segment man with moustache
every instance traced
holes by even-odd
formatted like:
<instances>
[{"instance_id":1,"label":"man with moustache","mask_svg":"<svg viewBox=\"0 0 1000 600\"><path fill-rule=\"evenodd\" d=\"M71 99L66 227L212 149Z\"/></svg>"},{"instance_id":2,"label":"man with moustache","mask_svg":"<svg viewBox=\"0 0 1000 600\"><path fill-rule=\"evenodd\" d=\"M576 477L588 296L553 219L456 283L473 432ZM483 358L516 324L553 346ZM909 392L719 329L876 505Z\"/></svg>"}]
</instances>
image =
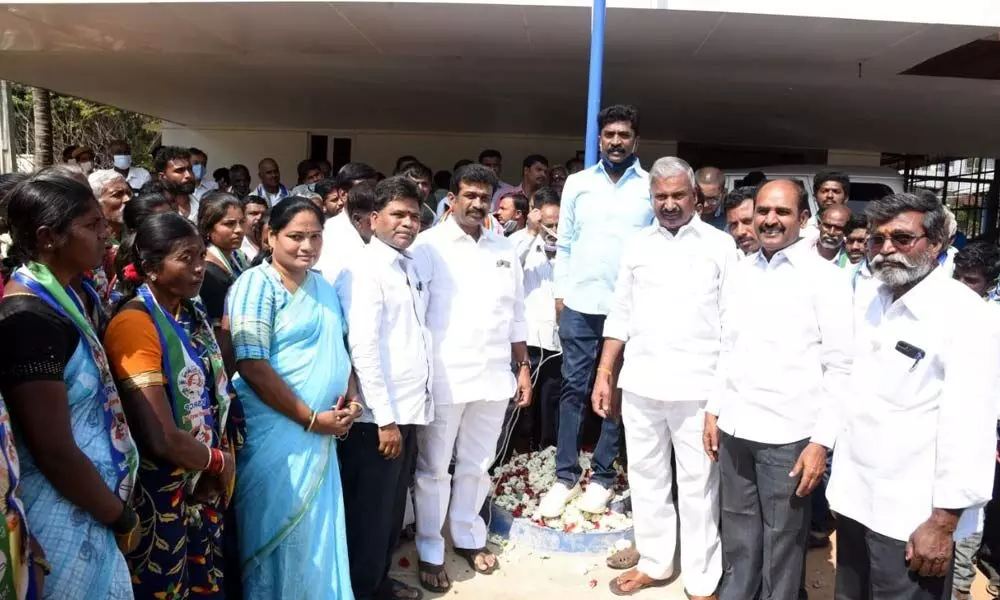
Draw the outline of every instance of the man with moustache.
<instances>
[{"instance_id":1,"label":"man with moustache","mask_svg":"<svg viewBox=\"0 0 1000 600\"><path fill-rule=\"evenodd\" d=\"M522 181L516 186L499 189L495 192L492 207L494 213L497 209L501 198L515 194L520 194L529 199L537 189L547 185L548 179L549 162L544 156L537 154L527 156L523 161L522 168Z\"/></svg>"},{"instance_id":2,"label":"man with moustache","mask_svg":"<svg viewBox=\"0 0 1000 600\"><path fill-rule=\"evenodd\" d=\"M621 251L627 237L652 223L653 216L649 198L648 173L642 169L635 154L639 131L638 111L633 106L615 105L603 109L598 116L601 156L600 162L568 177L562 194L554 277L557 316L563 355L563 385L561 395L556 464L558 481L540 501L540 513L546 518L559 517L568 503L581 493L579 455L580 431L586 411L590 408L590 389L607 314L610 310ZM602 423L600 436L593 454L593 475L577 505L584 512L603 513L612 496L612 487L616 472L613 466L618 454L620 433L617 419L605 418Z\"/></svg>"},{"instance_id":3,"label":"man with moustache","mask_svg":"<svg viewBox=\"0 0 1000 600\"><path fill-rule=\"evenodd\" d=\"M604 339L592 399L594 411L606 418L619 412L612 394L614 367L624 348L624 361L618 381L622 393L620 409L630 458L629 473L637 552L642 556L637 566L609 583L615 595L631 594L647 587L665 586L673 572L673 558L678 545L677 515L672 498L671 457L675 457L680 529L681 569L687 594L694 600L713 599L723 570L719 535L718 472L701 445L706 401L715 386L722 325L726 310L722 290L738 259L732 238L696 217L697 193L694 170L684 161L673 156L656 160L649 172L656 223L633 235L623 251L612 307L604 326Z\"/></svg>"},{"instance_id":4,"label":"man with moustache","mask_svg":"<svg viewBox=\"0 0 1000 600\"><path fill-rule=\"evenodd\" d=\"M721 484L721 533L723 561L727 566L719 592L719 600L746 600L759 595L775 600L795 600L799 595L809 522L810 494L823 477L828 449L833 447L839 428L839 411L845 399L853 339L850 290L839 271L816 254L808 240L801 240L800 231L808 216L808 194L790 180L774 180L757 189L753 217L761 250L733 268L722 295L727 317L722 320L722 347L718 361L719 385L711 394L705 412L704 449L719 464Z\"/></svg>"},{"instance_id":5,"label":"man with moustache","mask_svg":"<svg viewBox=\"0 0 1000 600\"><path fill-rule=\"evenodd\" d=\"M855 323L857 343L828 492L831 509L837 514L837 600L949 600L952 592L950 579L954 540L965 536L957 530L962 512L982 506L991 499L996 447L996 392L1000 371L1000 347L997 343L997 328L984 301L938 266L937 258L948 239L944 207L936 199L902 192L872 201L866 210L870 226L871 270L880 284Z\"/></svg>"},{"instance_id":6,"label":"man with moustache","mask_svg":"<svg viewBox=\"0 0 1000 600\"><path fill-rule=\"evenodd\" d=\"M726 229L744 255L748 256L758 252L760 245L754 227L754 208L753 191L749 188L742 188L726 195L723 208L726 220Z\"/></svg>"},{"instance_id":7,"label":"man with moustache","mask_svg":"<svg viewBox=\"0 0 1000 600\"><path fill-rule=\"evenodd\" d=\"M164 146L158 150L154 158L153 167L158 182L163 186L164 194L176 212L196 224L198 219L196 208L191 196L195 192L196 183L191 165L191 157L188 149L174 146Z\"/></svg>"},{"instance_id":8,"label":"man with moustache","mask_svg":"<svg viewBox=\"0 0 1000 600\"><path fill-rule=\"evenodd\" d=\"M816 251L821 257L839 268L843 268L850 264L846 254L843 248L846 228L851 216L851 211L846 205L834 204L824 209L819 218L819 226L820 232L815 245Z\"/></svg>"},{"instance_id":9,"label":"man with moustache","mask_svg":"<svg viewBox=\"0 0 1000 600\"><path fill-rule=\"evenodd\" d=\"M253 194L265 198L272 208L284 199L289 196L289 192L285 185L280 182L281 177L279 166L275 160L271 158L263 158L258 165L258 176L260 183Z\"/></svg>"},{"instance_id":10,"label":"man with moustache","mask_svg":"<svg viewBox=\"0 0 1000 600\"><path fill-rule=\"evenodd\" d=\"M824 170L815 175L813 181L813 193L819 208L820 214L830 206L846 204L849 198L850 186L850 178L846 173L832 170ZM805 237L816 237L819 233L819 219L817 215L813 215L808 220L803 233Z\"/></svg>"},{"instance_id":11,"label":"man with moustache","mask_svg":"<svg viewBox=\"0 0 1000 600\"><path fill-rule=\"evenodd\" d=\"M418 430L433 420L433 408L429 392L431 340L425 324L428 294L408 251L420 229L420 199L422 195L416 185L403 176L393 176L375 185L374 210L369 214L373 235L369 244L362 249L352 271L351 286L337 287L348 323L348 346L366 409L346 439L339 443L352 587L357 600L388 600L392 598L416 598L419 592L388 576L392 556L397 546L416 457Z\"/></svg>"},{"instance_id":12,"label":"man with moustache","mask_svg":"<svg viewBox=\"0 0 1000 600\"><path fill-rule=\"evenodd\" d=\"M240 164L234 164L229 168L231 185L229 191L242 200L246 198L250 192L251 177L250 172L247 166Z\"/></svg>"},{"instance_id":13,"label":"man with moustache","mask_svg":"<svg viewBox=\"0 0 1000 600\"><path fill-rule=\"evenodd\" d=\"M416 538L421 586L434 593L445 593L452 585L445 568L445 542L441 531L447 518L455 552L478 574L489 575L499 568L498 558L486 548L487 527L479 513L491 485L488 470L494 459L506 408L511 397L524 409L532 402L532 384L526 344L527 333L521 263L512 242L482 226L489 211L496 179L494 172L484 165L470 164L455 172L450 186L451 216L421 236L413 248L415 269L428 290L427 324L433 344L431 387L435 419L419 432L415 484ZM454 476L448 471L455 456Z\"/></svg>"},{"instance_id":14,"label":"man with moustache","mask_svg":"<svg viewBox=\"0 0 1000 600\"><path fill-rule=\"evenodd\" d=\"M866 255L868 234L867 228L868 224L864 214L860 215L852 215L845 230L844 250L851 265L858 265L864 260Z\"/></svg>"}]
</instances>

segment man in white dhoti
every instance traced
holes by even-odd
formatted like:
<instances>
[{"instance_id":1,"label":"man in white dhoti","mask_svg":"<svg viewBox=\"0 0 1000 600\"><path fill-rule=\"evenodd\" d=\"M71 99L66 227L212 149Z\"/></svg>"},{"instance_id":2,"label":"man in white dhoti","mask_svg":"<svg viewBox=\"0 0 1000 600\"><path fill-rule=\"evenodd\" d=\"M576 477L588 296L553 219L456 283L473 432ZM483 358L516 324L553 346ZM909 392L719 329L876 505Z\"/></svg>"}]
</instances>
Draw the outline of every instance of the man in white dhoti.
<instances>
[{"instance_id":1,"label":"man in white dhoti","mask_svg":"<svg viewBox=\"0 0 1000 600\"><path fill-rule=\"evenodd\" d=\"M630 461L629 469L636 547L641 557L637 567L611 581L612 592L620 595L666 584L672 574L678 534L672 495L671 452L676 454L678 508L680 515L681 568L687 593L696 600L713 598L722 573L719 531L719 483L717 468L702 449L704 408L715 383L717 362L721 346L721 323L725 309L721 293L727 274L739 259L733 239L694 214L697 195L692 167L678 157L660 158L649 171L652 203L657 222L633 235L624 248L611 310L604 328L604 341L592 400L595 411L603 417L616 410L612 402L613 368L624 347L625 357L618 382L622 390L621 411Z\"/></svg>"}]
</instances>

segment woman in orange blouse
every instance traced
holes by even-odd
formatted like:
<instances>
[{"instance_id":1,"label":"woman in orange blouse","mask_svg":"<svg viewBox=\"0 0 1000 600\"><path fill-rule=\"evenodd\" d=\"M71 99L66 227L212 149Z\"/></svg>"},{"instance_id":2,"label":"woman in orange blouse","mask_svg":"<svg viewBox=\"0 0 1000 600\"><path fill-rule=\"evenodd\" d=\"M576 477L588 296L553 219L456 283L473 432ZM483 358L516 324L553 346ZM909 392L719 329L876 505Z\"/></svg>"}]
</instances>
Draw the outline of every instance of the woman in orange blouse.
<instances>
[{"instance_id":1,"label":"woman in orange blouse","mask_svg":"<svg viewBox=\"0 0 1000 600\"><path fill-rule=\"evenodd\" d=\"M131 252L136 261L123 271L136 287L135 296L125 303L109 325L104 341L142 456L133 503L142 525L140 544L127 556L136 598L225 597L224 512L231 498L235 482L235 450L241 443L241 433L233 422L239 407L229 392L229 384L219 348L204 310L188 299L198 295L205 272L205 246L199 234L188 221L173 212L149 216L140 226Z\"/></svg>"}]
</instances>

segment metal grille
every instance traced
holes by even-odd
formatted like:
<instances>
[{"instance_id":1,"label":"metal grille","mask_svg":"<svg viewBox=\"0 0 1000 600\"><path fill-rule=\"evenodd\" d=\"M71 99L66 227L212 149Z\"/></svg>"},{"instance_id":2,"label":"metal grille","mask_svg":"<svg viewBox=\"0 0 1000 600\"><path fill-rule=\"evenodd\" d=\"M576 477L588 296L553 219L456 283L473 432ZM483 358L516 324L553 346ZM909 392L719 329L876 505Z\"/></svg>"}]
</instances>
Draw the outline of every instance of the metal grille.
<instances>
[{"instance_id":1,"label":"metal grille","mask_svg":"<svg viewBox=\"0 0 1000 600\"><path fill-rule=\"evenodd\" d=\"M983 237L996 229L996 212L987 201L992 188L997 182L996 159L973 157L966 158L911 155L883 155L882 164L898 170L903 175L905 191L927 190L933 193L952 210L958 223L958 230L970 239Z\"/></svg>"}]
</instances>

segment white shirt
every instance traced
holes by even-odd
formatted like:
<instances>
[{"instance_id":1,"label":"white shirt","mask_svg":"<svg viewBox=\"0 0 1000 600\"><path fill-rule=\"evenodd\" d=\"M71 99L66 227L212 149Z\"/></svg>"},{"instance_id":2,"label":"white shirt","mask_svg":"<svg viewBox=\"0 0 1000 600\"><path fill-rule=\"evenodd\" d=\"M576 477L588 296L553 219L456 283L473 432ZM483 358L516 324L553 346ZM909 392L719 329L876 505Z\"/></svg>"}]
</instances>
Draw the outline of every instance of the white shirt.
<instances>
[{"instance_id":1,"label":"white shirt","mask_svg":"<svg viewBox=\"0 0 1000 600\"><path fill-rule=\"evenodd\" d=\"M733 436L766 444L787 444L809 438L832 449L839 426L839 406L843 403L850 368L853 337L851 289L841 271L817 255L807 239L802 240L776 253L768 262L761 251L736 264L725 290L726 317L723 321L723 344L717 371L720 375L717 389L710 398L706 411L719 416L718 427Z\"/></svg>"},{"instance_id":2,"label":"white shirt","mask_svg":"<svg viewBox=\"0 0 1000 600\"><path fill-rule=\"evenodd\" d=\"M345 210L325 222L323 233L323 245L320 257L315 267L330 284L336 284L337 278L350 262L360 255L366 244L351 222Z\"/></svg>"},{"instance_id":3,"label":"white shirt","mask_svg":"<svg viewBox=\"0 0 1000 600\"><path fill-rule=\"evenodd\" d=\"M195 199L200 203L202 197L209 192L212 191L218 190L218 184L212 178L203 178L199 183L193 194L193 203Z\"/></svg>"},{"instance_id":4,"label":"white shirt","mask_svg":"<svg viewBox=\"0 0 1000 600\"><path fill-rule=\"evenodd\" d=\"M431 339L424 322L427 305L427 288L414 268L410 257L374 237L362 251L349 272L339 278L337 288L348 323L348 342L353 366L359 382L366 407L360 421L374 423L381 427L394 423L398 425L427 425L433 418L433 406L429 397Z\"/></svg>"},{"instance_id":5,"label":"white shirt","mask_svg":"<svg viewBox=\"0 0 1000 600\"><path fill-rule=\"evenodd\" d=\"M933 508L964 509L984 504L991 499L995 462L998 376L1000 372L1000 354L995 317L981 298L938 268L895 302L888 287L882 284L857 324L856 351L844 413L844 429L838 438L827 495L832 509L885 536L904 542L931 514ZM925 356L919 362L896 349L900 341L922 350Z\"/></svg>"},{"instance_id":6,"label":"white shirt","mask_svg":"<svg viewBox=\"0 0 1000 600\"><path fill-rule=\"evenodd\" d=\"M248 237L245 236L240 248L246 258L248 262L252 262L256 257L259 253L259 249L255 248L250 241Z\"/></svg>"},{"instance_id":7,"label":"white shirt","mask_svg":"<svg viewBox=\"0 0 1000 600\"><path fill-rule=\"evenodd\" d=\"M516 384L511 365L511 343L526 342L527 328L524 313L522 268L513 246L506 238L483 228L478 241L467 234L451 219L446 219L437 226L420 235L412 248L414 264L430 291L426 323L433 341L432 394L436 406L487 400L506 401L514 396Z\"/></svg>"},{"instance_id":8,"label":"white shirt","mask_svg":"<svg viewBox=\"0 0 1000 600\"><path fill-rule=\"evenodd\" d=\"M141 167L131 166L124 178L131 189L138 190L140 189L151 180L151 175L147 170Z\"/></svg>"},{"instance_id":9,"label":"white shirt","mask_svg":"<svg viewBox=\"0 0 1000 600\"><path fill-rule=\"evenodd\" d=\"M603 330L604 337L625 341L624 361L618 381L621 389L646 398L671 401L705 401L715 387L717 362L721 347L721 324L724 312L722 288L739 259L733 238L695 217L674 235L657 224L641 229L625 244L611 308Z\"/></svg>"},{"instance_id":10,"label":"white shirt","mask_svg":"<svg viewBox=\"0 0 1000 600\"><path fill-rule=\"evenodd\" d=\"M515 247L518 256L524 256L531 248L535 240L536 236L530 233L526 226L510 234L507 238Z\"/></svg>"},{"instance_id":11,"label":"white shirt","mask_svg":"<svg viewBox=\"0 0 1000 600\"><path fill-rule=\"evenodd\" d=\"M554 289L554 258L550 258L544 250L544 244L540 236L528 237L528 244L518 251L524 271L524 311L528 326L527 345L554 352L561 352L561 344L559 339L556 319Z\"/></svg>"}]
</instances>

